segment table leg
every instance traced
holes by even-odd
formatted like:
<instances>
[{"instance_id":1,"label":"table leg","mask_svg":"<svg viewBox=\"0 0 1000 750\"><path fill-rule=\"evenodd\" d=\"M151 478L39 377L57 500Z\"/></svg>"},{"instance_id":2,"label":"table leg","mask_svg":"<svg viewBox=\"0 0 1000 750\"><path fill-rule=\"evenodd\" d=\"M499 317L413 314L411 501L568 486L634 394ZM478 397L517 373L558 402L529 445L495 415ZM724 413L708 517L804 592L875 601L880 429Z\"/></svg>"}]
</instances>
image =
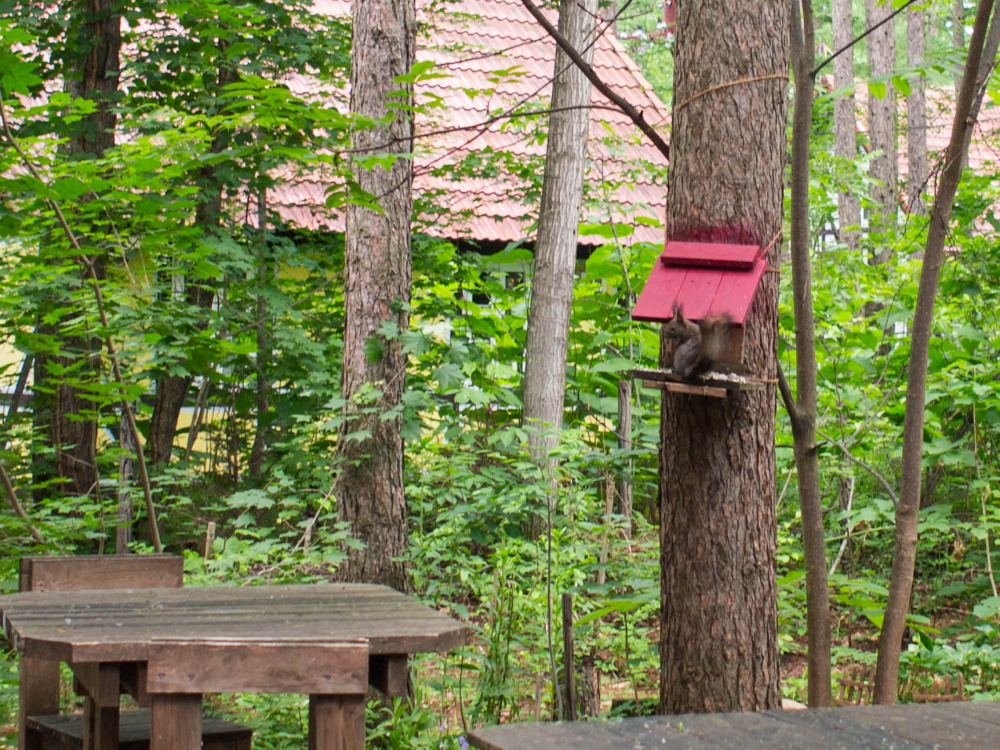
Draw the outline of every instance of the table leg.
<instances>
[{"instance_id":1,"label":"table leg","mask_svg":"<svg viewBox=\"0 0 1000 750\"><path fill-rule=\"evenodd\" d=\"M102 706L89 696L84 697L84 725L83 750L118 750L119 742L119 729L120 717L119 706Z\"/></svg>"},{"instance_id":2,"label":"table leg","mask_svg":"<svg viewBox=\"0 0 1000 750\"><path fill-rule=\"evenodd\" d=\"M202 696L198 694L159 694L152 696L151 717L151 737L150 750L200 750L202 740Z\"/></svg>"},{"instance_id":3,"label":"table leg","mask_svg":"<svg viewBox=\"0 0 1000 750\"><path fill-rule=\"evenodd\" d=\"M74 682L76 690L84 695L83 750L118 750L120 699L120 665L116 663L70 663L74 673Z\"/></svg>"},{"instance_id":4,"label":"table leg","mask_svg":"<svg viewBox=\"0 0 1000 750\"><path fill-rule=\"evenodd\" d=\"M391 654L387 655L372 655L369 659L369 683L388 697L406 697L409 692L409 683L408 656L404 654Z\"/></svg>"},{"instance_id":5,"label":"table leg","mask_svg":"<svg viewBox=\"0 0 1000 750\"><path fill-rule=\"evenodd\" d=\"M26 725L27 717L33 715L58 713L59 707L59 662L51 660L22 655L20 660L19 683L18 750L39 750L41 739L35 732L29 732Z\"/></svg>"},{"instance_id":6,"label":"table leg","mask_svg":"<svg viewBox=\"0 0 1000 750\"><path fill-rule=\"evenodd\" d=\"M310 695L309 708L309 750L365 750L365 695Z\"/></svg>"}]
</instances>

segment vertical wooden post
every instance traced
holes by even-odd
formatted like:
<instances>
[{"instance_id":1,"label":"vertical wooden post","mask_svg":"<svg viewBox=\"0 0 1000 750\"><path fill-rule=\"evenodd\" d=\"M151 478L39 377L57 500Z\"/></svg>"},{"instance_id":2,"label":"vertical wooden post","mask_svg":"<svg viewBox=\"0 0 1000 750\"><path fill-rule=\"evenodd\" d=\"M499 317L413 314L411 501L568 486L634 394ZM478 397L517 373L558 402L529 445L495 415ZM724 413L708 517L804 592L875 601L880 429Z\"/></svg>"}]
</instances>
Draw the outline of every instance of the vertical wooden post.
<instances>
[{"instance_id":1,"label":"vertical wooden post","mask_svg":"<svg viewBox=\"0 0 1000 750\"><path fill-rule=\"evenodd\" d=\"M566 719L571 721L576 719L575 704L575 673L572 611L572 594L564 593L562 597L562 610L564 653L564 668L566 684Z\"/></svg>"},{"instance_id":2,"label":"vertical wooden post","mask_svg":"<svg viewBox=\"0 0 1000 750\"><path fill-rule=\"evenodd\" d=\"M632 411L631 404L631 379L623 379L618 382L618 424L617 441L618 449L622 451L631 450ZM632 458L627 458L625 470L619 475L617 491L619 499L618 512L630 521L625 527L626 538L631 538L632 515L633 511L632 476Z\"/></svg>"}]
</instances>

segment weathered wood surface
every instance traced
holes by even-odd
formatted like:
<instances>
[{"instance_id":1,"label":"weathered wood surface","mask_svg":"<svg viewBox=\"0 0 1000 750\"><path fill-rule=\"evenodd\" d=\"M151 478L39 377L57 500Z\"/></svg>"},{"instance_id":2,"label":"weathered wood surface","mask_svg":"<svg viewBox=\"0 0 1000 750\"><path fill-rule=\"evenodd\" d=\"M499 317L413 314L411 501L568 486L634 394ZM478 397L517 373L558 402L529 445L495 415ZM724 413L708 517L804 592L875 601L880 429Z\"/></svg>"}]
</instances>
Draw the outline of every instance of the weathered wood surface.
<instances>
[{"instance_id":1,"label":"weathered wood surface","mask_svg":"<svg viewBox=\"0 0 1000 750\"><path fill-rule=\"evenodd\" d=\"M145 555L104 555L25 557L20 560L19 571L19 591L68 591L133 588L179 588L183 582L183 557L166 554Z\"/></svg>"},{"instance_id":2,"label":"weathered wood surface","mask_svg":"<svg viewBox=\"0 0 1000 750\"><path fill-rule=\"evenodd\" d=\"M28 721L31 728L45 739L45 747L56 747L70 749L82 748L84 728L81 715L34 716ZM204 718L202 724L202 750L231 750L235 748L250 750L252 731L248 728L221 719ZM150 712L145 709L121 712L119 750L148 750L150 738Z\"/></svg>"},{"instance_id":3,"label":"weathered wood surface","mask_svg":"<svg viewBox=\"0 0 1000 750\"><path fill-rule=\"evenodd\" d=\"M576 747L591 750L688 749L751 750L755 748L782 748L788 750L891 748L895 750L925 750L932 748L963 750L995 750L1000 747L1000 702L968 702L940 705L868 706L813 710L647 717L608 721L524 724L484 728L469 734L471 745L482 750L528 750L557 747Z\"/></svg>"},{"instance_id":4,"label":"weathered wood surface","mask_svg":"<svg viewBox=\"0 0 1000 750\"><path fill-rule=\"evenodd\" d=\"M152 640L165 638L198 639L213 638L332 641L367 640L373 656L445 651L466 643L467 629L462 623L386 586L362 584L307 584L303 585L158 589L14 594L0 597L0 615L6 634L20 653L71 662L145 662Z\"/></svg>"},{"instance_id":5,"label":"weathered wood surface","mask_svg":"<svg viewBox=\"0 0 1000 750\"><path fill-rule=\"evenodd\" d=\"M170 639L154 642L148 664L147 689L150 694L173 693L221 693L225 692L302 693L328 695L355 694L364 697L368 684L368 647L366 642L334 643L311 643L272 641L185 640Z\"/></svg>"}]
</instances>

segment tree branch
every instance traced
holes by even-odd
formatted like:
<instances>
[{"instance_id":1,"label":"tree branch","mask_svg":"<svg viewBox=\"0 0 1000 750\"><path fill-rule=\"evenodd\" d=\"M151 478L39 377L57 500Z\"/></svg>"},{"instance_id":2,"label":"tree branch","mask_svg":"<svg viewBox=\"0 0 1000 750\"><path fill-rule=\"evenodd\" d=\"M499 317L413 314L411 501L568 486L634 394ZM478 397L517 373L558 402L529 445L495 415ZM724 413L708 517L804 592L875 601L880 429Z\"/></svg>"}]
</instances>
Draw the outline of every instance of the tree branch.
<instances>
[{"instance_id":1,"label":"tree branch","mask_svg":"<svg viewBox=\"0 0 1000 750\"><path fill-rule=\"evenodd\" d=\"M558 31L531 0L521 0L524 6L594 86L601 93L619 108L652 142L655 147L669 160L669 146L652 126L646 122L642 113L609 87L583 59L578 52Z\"/></svg>"},{"instance_id":2,"label":"tree branch","mask_svg":"<svg viewBox=\"0 0 1000 750\"><path fill-rule=\"evenodd\" d=\"M906 3L894 11L884 19L865 31L846 45L837 50L811 71L814 77L827 65L844 52L850 49L883 25L889 22L912 5L919 0L908 0Z\"/></svg>"}]
</instances>

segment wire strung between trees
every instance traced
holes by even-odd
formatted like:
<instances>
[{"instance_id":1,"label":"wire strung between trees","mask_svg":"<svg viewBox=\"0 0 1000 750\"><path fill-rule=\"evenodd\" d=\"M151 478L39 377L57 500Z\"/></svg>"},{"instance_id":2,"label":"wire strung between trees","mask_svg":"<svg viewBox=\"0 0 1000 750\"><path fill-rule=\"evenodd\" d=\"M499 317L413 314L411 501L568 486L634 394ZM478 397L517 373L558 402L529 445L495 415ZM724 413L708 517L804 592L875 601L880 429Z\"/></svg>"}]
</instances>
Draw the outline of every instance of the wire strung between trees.
<instances>
[{"instance_id":1,"label":"wire strung between trees","mask_svg":"<svg viewBox=\"0 0 1000 750\"><path fill-rule=\"evenodd\" d=\"M712 92L729 87L739 85L767 80L776 79L789 80L789 75L781 73L775 73L738 79L728 82L714 85L698 93L691 96L674 106L673 111L675 113L695 100Z\"/></svg>"}]
</instances>

